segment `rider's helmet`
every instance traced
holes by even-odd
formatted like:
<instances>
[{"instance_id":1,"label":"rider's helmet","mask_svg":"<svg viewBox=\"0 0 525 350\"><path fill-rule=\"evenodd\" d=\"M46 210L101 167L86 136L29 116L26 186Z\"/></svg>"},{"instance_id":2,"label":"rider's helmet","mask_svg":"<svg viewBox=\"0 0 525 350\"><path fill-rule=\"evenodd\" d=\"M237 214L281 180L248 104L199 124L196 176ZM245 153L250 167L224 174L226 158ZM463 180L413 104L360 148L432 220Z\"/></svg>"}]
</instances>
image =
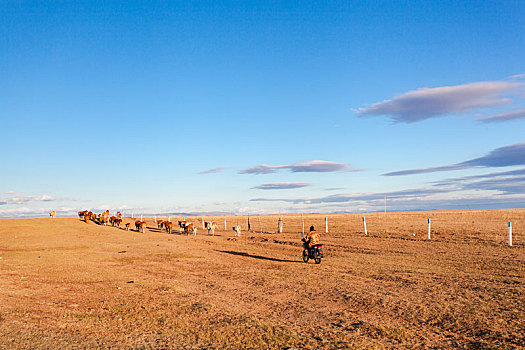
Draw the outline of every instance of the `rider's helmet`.
<instances>
[{"instance_id":1,"label":"rider's helmet","mask_svg":"<svg viewBox=\"0 0 525 350\"><path fill-rule=\"evenodd\" d=\"M315 229L313 225L311 226L310 227L310 232L313 231L315 231Z\"/></svg>"}]
</instances>

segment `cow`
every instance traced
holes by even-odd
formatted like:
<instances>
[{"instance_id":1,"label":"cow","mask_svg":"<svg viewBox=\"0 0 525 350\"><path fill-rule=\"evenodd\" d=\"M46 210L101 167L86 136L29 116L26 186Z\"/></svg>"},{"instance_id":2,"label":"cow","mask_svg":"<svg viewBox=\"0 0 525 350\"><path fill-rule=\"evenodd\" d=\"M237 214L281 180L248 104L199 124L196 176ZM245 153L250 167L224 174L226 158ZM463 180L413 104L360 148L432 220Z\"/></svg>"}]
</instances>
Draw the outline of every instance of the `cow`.
<instances>
[{"instance_id":1,"label":"cow","mask_svg":"<svg viewBox=\"0 0 525 350\"><path fill-rule=\"evenodd\" d=\"M125 230L128 231L129 231L130 227L130 223L126 223L125 226Z\"/></svg>"},{"instance_id":2,"label":"cow","mask_svg":"<svg viewBox=\"0 0 525 350\"><path fill-rule=\"evenodd\" d=\"M54 210L49 213L49 215L52 217L50 218L54 218L56 214Z\"/></svg>"},{"instance_id":3,"label":"cow","mask_svg":"<svg viewBox=\"0 0 525 350\"><path fill-rule=\"evenodd\" d=\"M122 219L122 214L119 210L117 213L117 215L118 219Z\"/></svg>"},{"instance_id":4,"label":"cow","mask_svg":"<svg viewBox=\"0 0 525 350\"><path fill-rule=\"evenodd\" d=\"M137 220L136 222L135 220L135 225L137 232L142 231L143 234L145 231L146 226L146 222L144 221Z\"/></svg>"},{"instance_id":5,"label":"cow","mask_svg":"<svg viewBox=\"0 0 525 350\"><path fill-rule=\"evenodd\" d=\"M165 223L163 220L159 220L157 221L158 229L162 229L164 227L164 223Z\"/></svg>"},{"instance_id":6,"label":"cow","mask_svg":"<svg viewBox=\"0 0 525 350\"><path fill-rule=\"evenodd\" d=\"M182 233L184 230L185 232L185 226L186 228L187 222L185 221L178 221L179 228L179 232Z\"/></svg>"},{"instance_id":7,"label":"cow","mask_svg":"<svg viewBox=\"0 0 525 350\"><path fill-rule=\"evenodd\" d=\"M241 226L239 225L237 225L233 227L234 235L235 237L240 236L241 232Z\"/></svg>"},{"instance_id":8,"label":"cow","mask_svg":"<svg viewBox=\"0 0 525 350\"><path fill-rule=\"evenodd\" d=\"M115 225L117 218L118 217L112 216L109 218L109 222L110 222L112 226L116 226Z\"/></svg>"},{"instance_id":9,"label":"cow","mask_svg":"<svg viewBox=\"0 0 525 350\"><path fill-rule=\"evenodd\" d=\"M101 216L99 220L101 224L104 224L102 225L107 226L109 220L107 216Z\"/></svg>"},{"instance_id":10,"label":"cow","mask_svg":"<svg viewBox=\"0 0 525 350\"><path fill-rule=\"evenodd\" d=\"M173 227L173 223L171 222L163 222L163 224L165 228L167 233L170 234L172 233Z\"/></svg>"},{"instance_id":11,"label":"cow","mask_svg":"<svg viewBox=\"0 0 525 350\"><path fill-rule=\"evenodd\" d=\"M88 211L86 210L82 211L79 211L78 214L79 218L83 218L85 214L87 214Z\"/></svg>"},{"instance_id":12,"label":"cow","mask_svg":"<svg viewBox=\"0 0 525 350\"><path fill-rule=\"evenodd\" d=\"M214 222L205 222L205 230L206 228L208 232L208 236L210 234L210 230L213 236L216 228L216 223Z\"/></svg>"},{"instance_id":13,"label":"cow","mask_svg":"<svg viewBox=\"0 0 525 350\"><path fill-rule=\"evenodd\" d=\"M197 232L197 228L191 223L186 223L186 225L184 229L184 231L188 236L191 232L192 233L196 236Z\"/></svg>"},{"instance_id":14,"label":"cow","mask_svg":"<svg viewBox=\"0 0 525 350\"><path fill-rule=\"evenodd\" d=\"M114 225L115 225L120 228L120 224L121 225L123 220L121 219L117 219L115 220L114 221Z\"/></svg>"},{"instance_id":15,"label":"cow","mask_svg":"<svg viewBox=\"0 0 525 350\"><path fill-rule=\"evenodd\" d=\"M85 222L88 223L88 221L92 218L90 217L94 214L92 212L88 212L84 214L83 217Z\"/></svg>"}]
</instances>

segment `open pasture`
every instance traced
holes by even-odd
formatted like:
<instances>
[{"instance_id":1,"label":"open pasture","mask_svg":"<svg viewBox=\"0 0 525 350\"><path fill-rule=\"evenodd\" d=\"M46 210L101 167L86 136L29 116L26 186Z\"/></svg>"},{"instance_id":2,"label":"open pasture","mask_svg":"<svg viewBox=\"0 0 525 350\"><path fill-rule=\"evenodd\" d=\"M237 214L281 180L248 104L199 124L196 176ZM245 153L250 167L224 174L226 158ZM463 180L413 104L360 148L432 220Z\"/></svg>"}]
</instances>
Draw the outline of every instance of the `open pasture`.
<instances>
[{"instance_id":1,"label":"open pasture","mask_svg":"<svg viewBox=\"0 0 525 350\"><path fill-rule=\"evenodd\" d=\"M508 210L442 211L365 214L369 236L364 235L361 214L304 215L305 229L315 224L325 245L325 258L320 265L301 262L302 215L283 215L283 233L268 233L277 231L278 215L250 217L252 232L247 232L247 216L226 217L228 230L224 230L224 217L203 217L218 224L214 235L209 237L201 225L201 217L186 218L198 227L197 235L169 234L159 229L152 218L144 218L147 223L145 233L71 219L26 219L0 220L0 348L186 348L190 349L237 348L303 348L307 349L354 348L441 348L505 349L523 348L525 341L525 209ZM509 220L513 223L513 248L507 245ZM427 218L432 218L431 241L427 240ZM235 237L231 228L241 224L241 237ZM324 217L328 217L329 234L324 233ZM130 218L124 218L124 223L135 222ZM170 217L174 223L182 218Z\"/></svg>"}]
</instances>

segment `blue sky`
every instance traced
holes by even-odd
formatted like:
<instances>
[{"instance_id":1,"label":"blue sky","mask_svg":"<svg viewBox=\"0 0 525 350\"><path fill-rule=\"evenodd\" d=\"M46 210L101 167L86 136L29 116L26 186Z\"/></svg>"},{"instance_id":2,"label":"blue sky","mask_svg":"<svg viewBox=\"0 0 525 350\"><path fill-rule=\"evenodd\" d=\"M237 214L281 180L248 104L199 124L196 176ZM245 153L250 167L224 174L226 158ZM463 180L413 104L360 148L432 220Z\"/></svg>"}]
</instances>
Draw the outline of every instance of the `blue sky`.
<instances>
[{"instance_id":1,"label":"blue sky","mask_svg":"<svg viewBox=\"0 0 525 350\"><path fill-rule=\"evenodd\" d=\"M63 215L82 209L122 209L145 213L221 211L239 213L329 212L381 210L386 195L389 210L495 208L525 207L525 105L525 7L521 1L436 2L416 1L225 2L217 1L145 2L73 1L8 1L0 3L0 115L3 130L0 142L4 154L0 176L0 217L41 215L52 209Z\"/></svg>"}]
</instances>

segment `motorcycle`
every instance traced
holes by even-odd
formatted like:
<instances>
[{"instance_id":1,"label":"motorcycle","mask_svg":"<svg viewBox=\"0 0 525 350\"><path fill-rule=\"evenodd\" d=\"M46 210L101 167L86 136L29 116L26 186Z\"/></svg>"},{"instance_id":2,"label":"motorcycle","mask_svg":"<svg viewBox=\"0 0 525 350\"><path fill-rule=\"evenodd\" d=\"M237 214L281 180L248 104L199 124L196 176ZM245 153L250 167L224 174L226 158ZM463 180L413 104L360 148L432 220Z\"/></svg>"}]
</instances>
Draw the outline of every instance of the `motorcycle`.
<instances>
[{"instance_id":1,"label":"motorcycle","mask_svg":"<svg viewBox=\"0 0 525 350\"><path fill-rule=\"evenodd\" d=\"M302 257L304 262L307 263L310 259L314 259L315 263L317 264L321 263L321 259L324 257L323 250L322 251L323 244L319 244L312 246L314 247L309 248L304 238L302 238L303 246L303 252Z\"/></svg>"}]
</instances>

